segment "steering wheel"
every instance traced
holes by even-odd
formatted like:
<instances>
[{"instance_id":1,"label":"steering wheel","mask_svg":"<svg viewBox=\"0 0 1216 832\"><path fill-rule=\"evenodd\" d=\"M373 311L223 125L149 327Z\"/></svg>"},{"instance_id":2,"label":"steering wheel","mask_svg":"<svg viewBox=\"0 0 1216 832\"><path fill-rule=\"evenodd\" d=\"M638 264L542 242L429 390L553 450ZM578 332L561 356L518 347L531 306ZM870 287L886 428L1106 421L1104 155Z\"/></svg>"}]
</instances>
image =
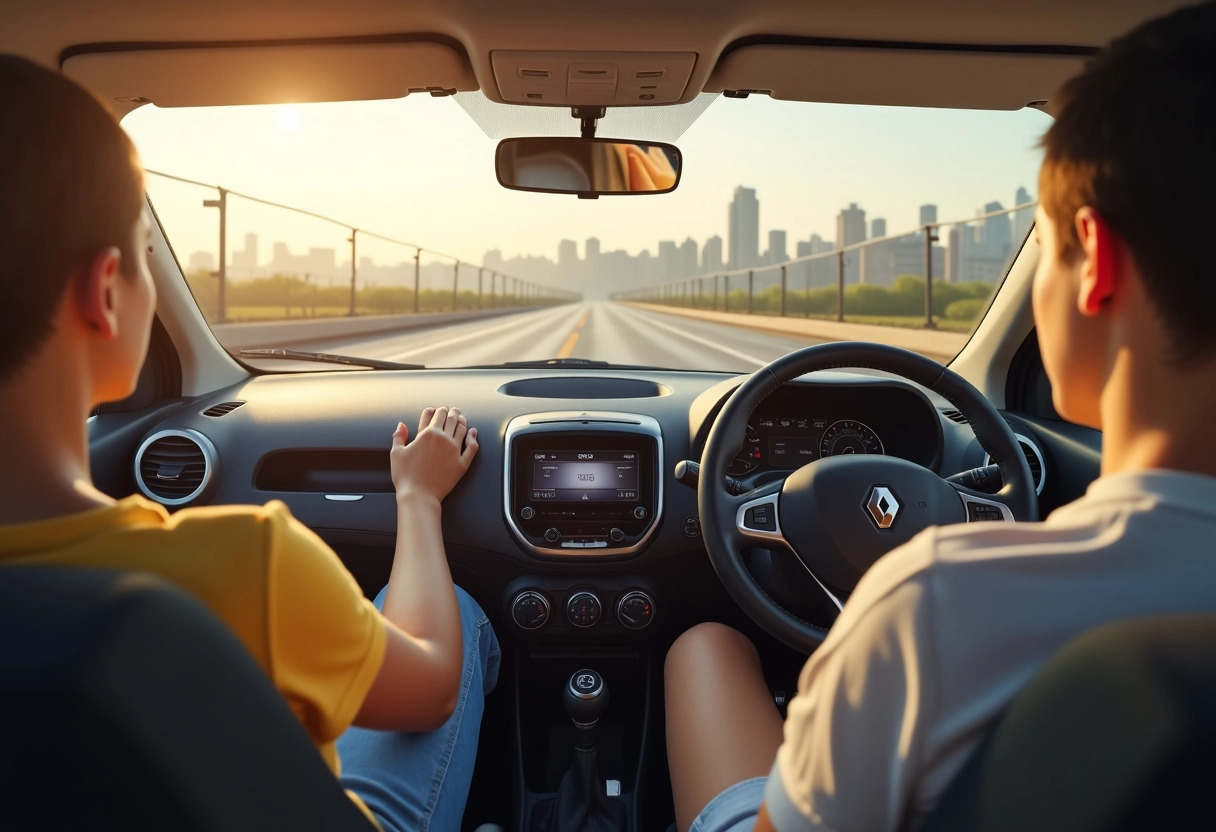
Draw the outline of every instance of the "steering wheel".
<instances>
[{"instance_id":1,"label":"steering wheel","mask_svg":"<svg viewBox=\"0 0 1216 832\"><path fill-rule=\"evenodd\" d=\"M835 342L797 350L756 371L733 392L712 425L702 455L698 488L698 508L706 547L712 564L728 593L761 628L793 648L809 654L824 640L828 630L800 618L777 604L754 580L740 555L750 547L786 550L798 560L838 610L842 604L837 596L852 592L861 576L878 558L929 526L985 520L1026 521L1037 519L1037 496L1029 466L1009 426L982 394L962 377L935 361L903 349L865 342ZM983 494L945 481L933 471L903 459L879 455L840 455L813 461L780 480L737 496L725 489L727 466L738 450L748 422L756 407L782 384L812 372L840 368L867 368L891 373L923 386L950 401L969 421L978 439L1000 470L1004 485L997 494Z\"/></svg>"}]
</instances>

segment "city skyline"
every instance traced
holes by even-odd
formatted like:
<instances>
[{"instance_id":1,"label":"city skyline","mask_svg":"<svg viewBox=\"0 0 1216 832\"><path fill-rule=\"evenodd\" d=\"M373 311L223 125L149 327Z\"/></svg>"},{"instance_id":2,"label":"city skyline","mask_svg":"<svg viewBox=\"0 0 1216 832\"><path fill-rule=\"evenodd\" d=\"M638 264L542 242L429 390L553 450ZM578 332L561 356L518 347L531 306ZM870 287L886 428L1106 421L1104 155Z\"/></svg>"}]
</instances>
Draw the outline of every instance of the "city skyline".
<instances>
[{"instance_id":1,"label":"city skyline","mask_svg":"<svg viewBox=\"0 0 1216 832\"><path fill-rule=\"evenodd\" d=\"M742 269L758 270L764 283L764 270L795 258L828 252L889 234L887 217L871 217L859 202L851 202L837 212L835 239L828 240L816 232L795 241L793 255L788 249L789 234L786 229L768 228L766 250L759 251L761 201L755 188L736 186L727 210L727 238L734 250L724 249L722 235L714 234L701 243L693 238L659 240L635 255L623 249L604 250L598 236L582 240L583 257L579 253L580 241L563 239L556 242L556 259L534 254L505 257L499 249L487 250L479 263L462 264L461 280L485 279L485 271L560 288L579 289L594 296L684 278ZM941 228L932 249L933 276L950 281L995 281L1003 274L1014 245L1024 239L1034 219L1030 208L977 222L964 220ZM349 279L350 260L341 261L337 247L309 246L305 253L295 253L285 241L274 241L270 258L263 261L260 235L248 231L239 237L242 247L229 252L228 275L235 279L284 274L332 282ZM917 227L893 223L903 236L863 248L857 257L845 258L845 283L890 286L899 275L924 276L924 233ZM362 255L357 265L357 277L364 286L413 286L414 270L412 256L390 265ZM825 258L807 263L794 264L788 278L809 286L836 284L836 261ZM432 262L420 265L422 288L450 287L455 263ZM215 257L209 252L195 251L188 260L190 270L215 270ZM918 226L938 222L937 205L929 203L917 207ZM1013 207L1031 204L1032 197L1024 185L1016 188ZM977 216L1005 209L1002 202L993 199L975 210Z\"/></svg>"}]
</instances>

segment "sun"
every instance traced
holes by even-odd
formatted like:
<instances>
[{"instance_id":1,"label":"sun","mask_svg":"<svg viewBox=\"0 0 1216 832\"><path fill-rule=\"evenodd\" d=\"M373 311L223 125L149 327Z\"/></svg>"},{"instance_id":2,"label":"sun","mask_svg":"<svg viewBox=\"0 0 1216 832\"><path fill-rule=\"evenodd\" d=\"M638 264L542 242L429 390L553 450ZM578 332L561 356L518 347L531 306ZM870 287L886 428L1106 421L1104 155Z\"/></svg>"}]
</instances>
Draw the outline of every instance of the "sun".
<instances>
[{"instance_id":1,"label":"sun","mask_svg":"<svg viewBox=\"0 0 1216 832\"><path fill-rule=\"evenodd\" d=\"M297 132L302 128L303 122L303 114L300 108L294 105L280 105L276 107L275 120L278 128L284 132L292 133Z\"/></svg>"}]
</instances>

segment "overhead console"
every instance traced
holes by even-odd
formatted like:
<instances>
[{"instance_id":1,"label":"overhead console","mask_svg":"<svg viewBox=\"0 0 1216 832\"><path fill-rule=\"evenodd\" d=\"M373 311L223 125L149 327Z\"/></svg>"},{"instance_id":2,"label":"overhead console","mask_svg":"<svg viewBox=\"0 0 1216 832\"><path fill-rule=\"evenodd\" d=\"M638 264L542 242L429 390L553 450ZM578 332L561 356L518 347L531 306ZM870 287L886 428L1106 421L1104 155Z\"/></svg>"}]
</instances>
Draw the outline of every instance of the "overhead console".
<instances>
[{"instance_id":1,"label":"overhead console","mask_svg":"<svg viewBox=\"0 0 1216 832\"><path fill-rule=\"evenodd\" d=\"M541 556L596 556L629 554L639 551L653 533L662 511L662 434L657 420L642 414L567 411L531 414L514 418L505 429L504 509L509 527L526 550Z\"/></svg>"}]
</instances>

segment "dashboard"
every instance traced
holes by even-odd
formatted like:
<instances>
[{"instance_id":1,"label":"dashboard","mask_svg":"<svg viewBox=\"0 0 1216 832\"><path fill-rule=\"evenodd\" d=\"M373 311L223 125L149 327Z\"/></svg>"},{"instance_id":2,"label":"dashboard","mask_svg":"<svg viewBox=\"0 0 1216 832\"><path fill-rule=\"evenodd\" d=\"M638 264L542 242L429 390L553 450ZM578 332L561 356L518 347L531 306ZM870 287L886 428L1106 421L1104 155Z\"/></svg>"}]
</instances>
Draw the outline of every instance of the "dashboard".
<instances>
[{"instance_id":1,"label":"dashboard","mask_svg":"<svg viewBox=\"0 0 1216 832\"><path fill-rule=\"evenodd\" d=\"M392 562L397 516L387 450L396 421L416 422L418 412L430 404L457 404L479 430L480 450L470 469L444 503L443 531L454 578L493 613L496 627L514 629L519 637L560 642L574 637L611 642L640 635L653 622L689 603L695 575L712 581L701 539L695 491L675 478L677 462L698 459L714 418L742 375L640 370L545 371L506 369L355 371L262 375L198 399L176 401L139 414L103 413L89 421L95 481L113 496L141 492L174 508L278 500L335 549L369 595L383 585ZM950 404L918 386L875 373L834 371L815 374L777 389L753 413L732 464L732 474L750 487L777 478L811 461L843 453L880 453L902 457L946 475L981 465L984 453L969 427L945 416Z\"/></svg>"}]
</instances>

